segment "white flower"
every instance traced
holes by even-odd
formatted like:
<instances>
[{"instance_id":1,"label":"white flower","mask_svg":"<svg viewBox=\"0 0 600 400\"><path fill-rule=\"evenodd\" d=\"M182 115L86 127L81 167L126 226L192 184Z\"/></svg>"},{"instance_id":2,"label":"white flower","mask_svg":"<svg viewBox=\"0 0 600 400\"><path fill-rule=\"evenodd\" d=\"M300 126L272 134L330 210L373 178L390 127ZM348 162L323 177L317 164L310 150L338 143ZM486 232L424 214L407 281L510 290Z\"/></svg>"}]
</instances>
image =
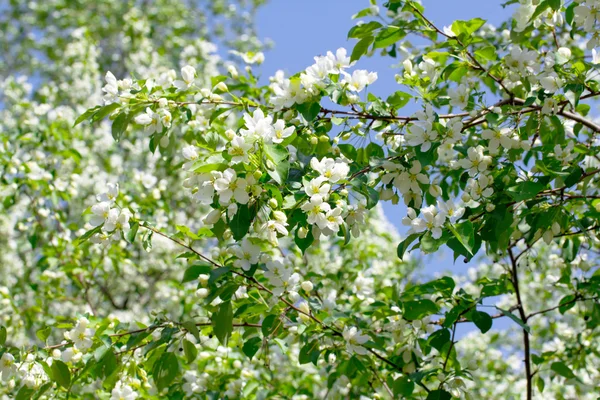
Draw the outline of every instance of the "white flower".
<instances>
[{"instance_id":1,"label":"white flower","mask_svg":"<svg viewBox=\"0 0 600 400\"><path fill-rule=\"evenodd\" d=\"M490 142L488 146L491 154L497 154L500 146L508 150L509 149L513 148L516 142L513 138L513 131L508 128L504 128L495 131L490 129L486 129L482 131L482 137Z\"/></svg>"},{"instance_id":2,"label":"white flower","mask_svg":"<svg viewBox=\"0 0 600 400\"><path fill-rule=\"evenodd\" d=\"M80 318L77 323L75 327L70 331L65 334L73 342L75 347L79 350L83 352L90 348L93 344L92 338L95 333L95 329L88 328L89 322L86 318Z\"/></svg>"},{"instance_id":3,"label":"white flower","mask_svg":"<svg viewBox=\"0 0 600 400\"><path fill-rule=\"evenodd\" d=\"M465 208L458 205L454 203L452 199L445 202L438 200L437 205L441 213L445 213L450 221L454 223L463 216L464 212L465 212Z\"/></svg>"},{"instance_id":4,"label":"white flower","mask_svg":"<svg viewBox=\"0 0 600 400\"><path fill-rule=\"evenodd\" d=\"M344 162L339 160L335 160L330 158L324 158L320 161L316 158L312 158L310 162L311 168L316 171L320 173L322 177L332 183L336 183L346 178L349 172L349 166Z\"/></svg>"},{"instance_id":5,"label":"white flower","mask_svg":"<svg viewBox=\"0 0 600 400\"><path fill-rule=\"evenodd\" d=\"M373 288L374 282L374 278L370 277L365 277L362 273L358 273L358 274L353 283L353 291L358 299L363 300L367 297L371 296L374 292Z\"/></svg>"},{"instance_id":6,"label":"white flower","mask_svg":"<svg viewBox=\"0 0 600 400\"><path fill-rule=\"evenodd\" d=\"M263 112L260 108L257 108L252 115L244 114L244 119L247 129L241 129L240 132L242 136L247 137L251 141L270 139L273 135L272 116L265 116Z\"/></svg>"},{"instance_id":7,"label":"white flower","mask_svg":"<svg viewBox=\"0 0 600 400\"><path fill-rule=\"evenodd\" d=\"M248 152L253 146L252 144L246 143L243 137L237 136L230 142L230 146L228 150L228 154L232 156L231 162L235 164L240 162L247 163L249 160L249 156Z\"/></svg>"},{"instance_id":8,"label":"white flower","mask_svg":"<svg viewBox=\"0 0 600 400\"><path fill-rule=\"evenodd\" d=\"M249 200L249 195L247 189L247 183L246 179L237 177L235 170L229 168L223 172L222 176L214 181L214 186L219 196L219 202L223 205L228 205L233 197L235 201L241 204L247 204Z\"/></svg>"},{"instance_id":9,"label":"white flower","mask_svg":"<svg viewBox=\"0 0 600 400\"><path fill-rule=\"evenodd\" d=\"M343 211L341 207L337 207L332 209L326 213L325 218L326 222L324 227L320 227L324 235L332 235L338 232L340 228L344 221L341 216Z\"/></svg>"},{"instance_id":10,"label":"white flower","mask_svg":"<svg viewBox=\"0 0 600 400\"><path fill-rule=\"evenodd\" d=\"M138 124L147 127L145 128L150 134L162 132L163 128L162 120L161 116L157 113L155 113L152 109L148 107L145 114L141 114L135 117L134 121Z\"/></svg>"},{"instance_id":11,"label":"white flower","mask_svg":"<svg viewBox=\"0 0 600 400\"><path fill-rule=\"evenodd\" d=\"M264 274L267 279L269 279L270 283L273 287L273 296L281 296L285 291L290 292L295 292L300 280L300 274L294 273L292 268L284 266L280 260L269 260L266 265L267 270Z\"/></svg>"},{"instance_id":12,"label":"white flower","mask_svg":"<svg viewBox=\"0 0 600 400\"><path fill-rule=\"evenodd\" d=\"M468 86L464 84L460 84L455 88L450 88L448 91L448 95L450 98L450 105L454 107L458 107L463 109L467 107L469 99L470 90Z\"/></svg>"},{"instance_id":13,"label":"white flower","mask_svg":"<svg viewBox=\"0 0 600 400\"><path fill-rule=\"evenodd\" d=\"M271 141L274 143L282 143L285 139L289 137L294 133L295 127L291 126L286 128L285 123L282 119L278 119L273 126L273 129Z\"/></svg>"},{"instance_id":14,"label":"white flower","mask_svg":"<svg viewBox=\"0 0 600 400\"><path fill-rule=\"evenodd\" d=\"M456 164L458 166L469 170L469 176L475 176L479 172L483 172L488 168L492 161L491 156L484 156L483 151L483 146L480 145L476 147L471 147L467 150L467 154L468 158L459 160Z\"/></svg>"},{"instance_id":15,"label":"white flower","mask_svg":"<svg viewBox=\"0 0 600 400\"><path fill-rule=\"evenodd\" d=\"M476 201L483 197L485 198L490 197L493 193L493 189L490 185L493 183L493 179L484 174L480 174L477 179L472 179L467 183L470 188L469 193L472 199Z\"/></svg>"},{"instance_id":16,"label":"white flower","mask_svg":"<svg viewBox=\"0 0 600 400\"><path fill-rule=\"evenodd\" d=\"M113 74L109 71L105 74L105 79L107 83L102 89L105 94L103 98L105 103L106 104L115 103L119 102L118 92L119 92L118 84L117 80Z\"/></svg>"},{"instance_id":17,"label":"white flower","mask_svg":"<svg viewBox=\"0 0 600 400\"><path fill-rule=\"evenodd\" d=\"M377 80L378 76L376 72L369 72L365 70L355 70L351 75L343 71L344 77L341 81L342 85L346 84L349 90L355 92L359 92L363 90L366 86L372 84Z\"/></svg>"},{"instance_id":18,"label":"white flower","mask_svg":"<svg viewBox=\"0 0 600 400\"><path fill-rule=\"evenodd\" d=\"M312 93L315 92L315 88L321 88L325 86L324 82L329 75L335 71L334 62L328 57L321 56L319 57L315 57L315 63L307 68L300 76L300 80L305 89Z\"/></svg>"},{"instance_id":19,"label":"white flower","mask_svg":"<svg viewBox=\"0 0 600 400\"><path fill-rule=\"evenodd\" d=\"M553 93L557 91L564 85L564 81L555 74L550 74L540 79L540 85L547 91Z\"/></svg>"},{"instance_id":20,"label":"white flower","mask_svg":"<svg viewBox=\"0 0 600 400\"><path fill-rule=\"evenodd\" d=\"M137 399L138 395L129 385L124 385L120 380L111 392L111 396L110 400L133 400Z\"/></svg>"},{"instance_id":21,"label":"white flower","mask_svg":"<svg viewBox=\"0 0 600 400\"><path fill-rule=\"evenodd\" d=\"M110 208L111 204L108 200L94 205L90 208L93 215L90 220L90 224L94 226L98 226L104 223L109 218L111 209Z\"/></svg>"},{"instance_id":22,"label":"white flower","mask_svg":"<svg viewBox=\"0 0 600 400\"><path fill-rule=\"evenodd\" d=\"M368 354L368 350L361 345L365 344L369 339L368 335L363 335L361 330L359 330L355 327L350 327L352 328L345 327L343 333L343 337L346 342L346 348L349 353L354 354L364 355Z\"/></svg>"},{"instance_id":23,"label":"white flower","mask_svg":"<svg viewBox=\"0 0 600 400\"><path fill-rule=\"evenodd\" d=\"M259 257L261 252L260 246L253 244L248 238L244 238L241 244L234 247L233 251L235 255L238 259L234 263L235 267L241 268L246 271L250 270L251 266L259 261Z\"/></svg>"},{"instance_id":24,"label":"white flower","mask_svg":"<svg viewBox=\"0 0 600 400\"><path fill-rule=\"evenodd\" d=\"M345 48L338 48L335 55L330 51L327 52L327 56L331 61L333 65L333 73L339 73L355 64L355 61L351 63L349 55L347 57L347 52Z\"/></svg>"},{"instance_id":25,"label":"white flower","mask_svg":"<svg viewBox=\"0 0 600 400\"><path fill-rule=\"evenodd\" d=\"M429 150L432 146L432 142L436 140L438 137L437 131L433 130L432 122L427 121L426 121L411 125L405 137L406 142L411 146L417 146L421 145L420 152L425 152Z\"/></svg>"},{"instance_id":26,"label":"white flower","mask_svg":"<svg viewBox=\"0 0 600 400\"><path fill-rule=\"evenodd\" d=\"M111 209L108 217L103 227L104 231L110 232L114 230L122 230L125 234L130 230L129 220L132 216L130 211L128 209L124 209L119 212L117 209Z\"/></svg>"},{"instance_id":27,"label":"white flower","mask_svg":"<svg viewBox=\"0 0 600 400\"><path fill-rule=\"evenodd\" d=\"M318 196L324 199L328 198L331 187L330 183L325 183L327 178L321 177L312 179L311 181L305 183L304 188L307 195L312 198Z\"/></svg>"},{"instance_id":28,"label":"white flower","mask_svg":"<svg viewBox=\"0 0 600 400\"><path fill-rule=\"evenodd\" d=\"M194 83L196 72L195 68L191 66L187 65L181 69L182 80L177 80L173 82L173 86L174 86L180 91L186 90L191 87Z\"/></svg>"},{"instance_id":29,"label":"white flower","mask_svg":"<svg viewBox=\"0 0 600 400\"><path fill-rule=\"evenodd\" d=\"M16 370L15 359L13 355L7 352L5 352L0 359L0 376L4 382L8 381L12 376Z\"/></svg>"},{"instance_id":30,"label":"white flower","mask_svg":"<svg viewBox=\"0 0 600 400\"><path fill-rule=\"evenodd\" d=\"M316 224L320 229L324 229L327 225L327 221L326 214L331 208L329 204L324 202L321 196L313 196L310 200L304 203L301 208L304 211L308 213L307 222L310 224Z\"/></svg>"},{"instance_id":31,"label":"white flower","mask_svg":"<svg viewBox=\"0 0 600 400\"><path fill-rule=\"evenodd\" d=\"M410 192L421 193L421 189L418 183L425 184L429 184L429 180L427 176L421 172L422 168L420 162L416 159L409 170L410 171L403 171L397 176L395 178L393 182L394 186L403 194L406 194Z\"/></svg>"},{"instance_id":32,"label":"white flower","mask_svg":"<svg viewBox=\"0 0 600 400\"><path fill-rule=\"evenodd\" d=\"M421 210L421 218L416 218L411 221L411 224L415 232L419 232L430 231L434 239L439 239L442 235L442 228L445 222L446 216L445 212L439 212L434 206L430 206Z\"/></svg>"},{"instance_id":33,"label":"white flower","mask_svg":"<svg viewBox=\"0 0 600 400\"><path fill-rule=\"evenodd\" d=\"M267 235L268 240L272 243L277 244L278 242L277 237L279 233L283 236L287 236L289 232L286 227L288 226L287 222L280 220L276 219L274 220L268 220L262 227L263 231L265 231Z\"/></svg>"},{"instance_id":34,"label":"white flower","mask_svg":"<svg viewBox=\"0 0 600 400\"><path fill-rule=\"evenodd\" d=\"M97 200L101 202L114 202L116 199L119 193L119 187L118 183L107 183L107 191L97 196Z\"/></svg>"}]
</instances>

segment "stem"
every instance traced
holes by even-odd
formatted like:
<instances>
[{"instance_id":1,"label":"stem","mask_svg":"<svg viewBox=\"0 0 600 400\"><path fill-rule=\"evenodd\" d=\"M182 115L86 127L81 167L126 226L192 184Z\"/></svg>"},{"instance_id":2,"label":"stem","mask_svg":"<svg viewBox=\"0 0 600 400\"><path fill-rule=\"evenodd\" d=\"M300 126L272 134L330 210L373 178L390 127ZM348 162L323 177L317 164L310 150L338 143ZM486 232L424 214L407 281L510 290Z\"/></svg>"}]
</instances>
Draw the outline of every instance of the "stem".
<instances>
[{"instance_id":1,"label":"stem","mask_svg":"<svg viewBox=\"0 0 600 400\"><path fill-rule=\"evenodd\" d=\"M532 380L533 376L531 370L531 355L529 333L523 328L524 358L527 387L526 400L532 400L533 396ZM522 320L526 325L528 317L525 312L520 293L519 282L518 277L517 262L514 256L511 247L508 251L511 263L511 267L512 280L517 300L517 309Z\"/></svg>"}]
</instances>

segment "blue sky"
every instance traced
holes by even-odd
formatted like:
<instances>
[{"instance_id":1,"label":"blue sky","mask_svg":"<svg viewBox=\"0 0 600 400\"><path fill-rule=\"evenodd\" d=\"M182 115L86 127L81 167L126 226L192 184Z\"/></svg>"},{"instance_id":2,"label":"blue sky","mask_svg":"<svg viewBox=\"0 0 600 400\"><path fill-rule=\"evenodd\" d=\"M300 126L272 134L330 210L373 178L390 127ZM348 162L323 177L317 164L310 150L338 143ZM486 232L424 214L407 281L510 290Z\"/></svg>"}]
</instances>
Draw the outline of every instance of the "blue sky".
<instances>
[{"instance_id":1,"label":"blue sky","mask_svg":"<svg viewBox=\"0 0 600 400\"><path fill-rule=\"evenodd\" d=\"M258 33L261 39L269 38L275 42L275 47L266 53L266 59L260 70L265 81L280 68L288 74L293 74L304 69L313 63L313 56L325 54L329 50L335 51L338 47L346 47L350 52L353 47L355 40L347 40L347 32L357 22L350 17L358 11L369 6L369 0L304 0L300 1L272 0L259 10L257 21ZM450 25L456 19L469 19L477 17L485 19L492 24L498 25L512 15L512 8L503 9L500 4L504 1L480 0L423 0L426 16L438 26ZM384 97L401 88L394 80L394 76L399 70L393 66L400 61L387 57L376 56L360 60L356 67L378 72L379 79L369 90ZM464 272L474 262L466 264L460 260L454 265L449 251L426 261L426 272L434 274L449 268L456 272ZM405 231L400 221L405 214L405 206L393 206L389 202L384 204L384 209L388 217L401 233ZM416 110L406 106L405 113L410 114Z\"/></svg>"}]
</instances>

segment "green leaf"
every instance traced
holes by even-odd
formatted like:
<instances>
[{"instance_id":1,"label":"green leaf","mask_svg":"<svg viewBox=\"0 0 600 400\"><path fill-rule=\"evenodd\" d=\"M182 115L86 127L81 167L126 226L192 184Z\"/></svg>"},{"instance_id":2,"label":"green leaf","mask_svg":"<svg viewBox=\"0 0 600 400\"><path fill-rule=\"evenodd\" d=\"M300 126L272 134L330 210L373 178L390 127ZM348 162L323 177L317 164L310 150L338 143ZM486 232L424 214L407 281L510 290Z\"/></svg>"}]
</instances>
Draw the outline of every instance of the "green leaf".
<instances>
[{"instance_id":1,"label":"green leaf","mask_svg":"<svg viewBox=\"0 0 600 400\"><path fill-rule=\"evenodd\" d=\"M305 344L301 349L299 355L299 364L305 364L311 362L316 366L320 354L319 343L318 339L313 341Z\"/></svg>"},{"instance_id":2,"label":"green leaf","mask_svg":"<svg viewBox=\"0 0 600 400\"><path fill-rule=\"evenodd\" d=\"M491 329L493 322L491 317L489 314L473 309L469 314L469 319L471 319L476 326L480 329L481 333L485 333Z\"/></svg>"},{"instance_id":3,"label":"green leaf","mask_svg":"<svg viewBox=\"0 0 600 400\"><path fill-rule=\"evenodd\" d=\"M51 368L52 373L52 377L54 381L64 388L68 389L70 385L71 381L71 375L68 366L63 362L59 360L53 360Z\"/></svg>"},{"instance_id":4,"label":"green leaf","mask_svg":"<svg viewBox=\"0 0 600 400\"><path fill-rule=\"evenodd\" d=\"M399 396L403 398L407 398L411 396L413 392L415 387L415 383L407 376L402 376L394 381L393 388L393 392L395 396Z\"/></svg>"},{"instance_id":5,"label":"green leaf","mask_svg":"<svg viewBox=\"0 0 600 400\"><path fill-rule=\"evenodd\" d=\"M169 386L175 379L178 375L180 366L177 357L171 352L164 352L154 365L152 374L159 393Z\"/></svg>"},{"instance_id":6,"label":"green leaf","mask_svg":"<svg viewBox=\"0 0 600 400\"><path fill-rule=\"evenodd\" d=\"M403 316L408 320L415 320L423 318L425 316L430 315L437 312L439 308L436 303L430 300L426 299L421 300L407 301L403 303L404 305L404 311Z\"/></svg>"},{"instance_id":7,"label":"green leaf","mask_svg":"<svg viewBox=\"0 0 600 400\"><path fill-rule=\"evenodd\" d=\"M131 114L125 111L118 114L118 115L113 122L111 129L112 135L115 141L119 142L123 134L126 130L130 122L131 118Z\"/></svg>"},{"instance_id":8,"label":"green leaf","mask_svg":"<svg viewBox=\"0 0 600 400\"><path fill-rule=\"evenodd\" d=\"M474 255L473 248L475 242L474 231L472 222L468 220L456 226L448 223L448 226L453 235L466 250L471 257Z\"/></svg>"},{"instance_id":9,"label":"green leaf","mask_svg":"<svg viewBox=\"0 0 600 400\"><path fill-rule=\"evenodd\" d=\"M308 122L311 122L317 117L321 110L321 105L317 102L312 102L308 103L303 103L296 106L297 109Z\"/></svg>"},{"instance_id":10,"label":"green leaf","mask_svg":"<svg viewBox=\"0 0 600 400\"><path fill-rule=\"evenodd\" d=\"M193 265L186 269L181 283L185 283L197 280L200 274L210 274L212 270L211 266L198 264L199 265Z\"/></svg>"},{"instance_id":11,"label":"green leaf","mask_svg":"<svg viewBox=\"0 0 600 400\"><path fill-rule=\"evenodd\" d=\"M77 126L77 125L86 120L87 120L93 116L101 107L102 106L97 106L95 107L87 110L76 119L73 125L73 127Z\"/></svg>"},{"instance_id":12,"label":"green leaf","mask_svg":"<svg viewBox=\"0 0 600 400\"><path fill-rule=\"evenodd\" d=\"M391 95L387 98L386 102L393 106L395 110L397 110L405 106L410 100L413 96L407 93L401 91L397 91Z\"/></svg>"},{"instance_id":13,"label":"green leaf","mask_svg":"<svg viewBox=\"0 0 600 400\"><path fill-rule=\"evenodd\" d=\"M35 389L27 387L26 385L23 385L19 390L14 398L16 400L30 400L32 399L35 392Z\"/></svg>"},{"instance_id":14,"label":"green leaf","mask_svg":"<svg viewBox=\"0 0 600 400\"><path fill-rule=\"evenodd\" d=\"M486 21L480 18L475 18L467 21L461 20L454 21L451 27L453 32L458 36L469 36L471 35L485 24Z\"/></svg>"},{"instance_id":15,"label":"green leaf","mask_svg":"<svg viewBox=\"0 0 600 400\"><path fill-rule=\"evenodd\" d=\"M242 350L246 356L248 356L251 360L256 353L257 353L260 348L262 344L262 339L259 337L252 337L245 342L242 348Z\"/></svg>"},{"instance_id":16,"label":"green leaf","mask_svg":"<svg viewBox=\"0 0 600 400\"><path fill-rule=\"evenodd\" d=\"M435 332L429 336L428 340L428 344L434 348L441 352L445 344L451 340L451 332L447 329L440 329Z\"/></svg>"},{"instance_id":17,"label":"green leaf","mask_svg":"<svg viewBox=\"0 0 600 400\"><path fill-rule=\"evenodd\" d=\"M563 314L567 311L575 306L577 297L574 295L567 295L562 298L559 303L559 311L562 315Z\"/></svg>"},{"instance_id":18,"label":"green leaf","mask_svg":"<svg viewBox=\"0 0 600 400\"><path fill-rule=\"evenodd\" d=\"M539 182L528 181L524 181L526 182L521 182L514 186L507 189L507 193L516 201L521 201L533 198L545 188L547 185Z\"/></svg>"},{"instance_id":19,"label":"green leaf","mask_svg":"<svg viewBox=\"0 0 600 400\"><path fill-rule=\"evenodd\" d=\"M358 41L358 42L353 49L352 53L351 54L351 62L359 59L365 54L366 54L371 44L374 42L375 38L371 36L367 36Z\"/></svg>"},{"instance_id":20,"label":"green leaf","mask_svg":"<svg viewBox=\"0 0 600 400\"><path fill-rule=\"evenodd\" d=\"M565 12L565 20L569 25L573 25L574 13L574 9L577 5L579 3L573 2L567 8Z\"/></svg>"},{"instance_id":21,"label":"green leaf","mask_svg":"<svg viewBox=\"0 0 600 400\"><path fill-rule=\"evenodd\" d=\"M497 50L495 46L486 46L475 51L475 55L485 60L492 61L497 59Z\"/></svg>"},{"instance_id":22,"label":"green leaf","mask_svg":"<svg viewBox=\"0 0 600 400\"><path fill-rule=\"evenodd\" d=\"M559 11L561 7L561 0L547 0L550 7L555 11Z\"/></svg>"},{"instance_id":23,"label":"green leaf","mask_svg":"<svg viewBox=\"0 0 600 400\"><path fill-rule=\"evenodd\" d=\"M374 48L384 48L389 46L395 43L404 37L406 34L404 30L398 27L394 26L389 26L381 30L380 30L375 39Z\"/></svg>"},{"instance_id":24,"label":"green leaf","mask_svg":"<svg viewBox=\"0 0 600 400\"><path fill-rule=\"evenodd\" d=\"M190 364L196 359L198 354L198 350L194 344L186 339L184 339L183 342L183 348L187 363Z\"/></svg>"},{"instance_id":25,"label":"green leaf","mask_svg":"<svg viewBox=\"0 0 600 400\"><path fill-rule=\"evenodd\" d=\"M450 400L452 399L452 395L448 392L442 389L436 389L438 390L433 390L429 392L427 397L426 400Z\"/></svg>"},{"instance_id":26,"label":"green leaf","mask_svg":"<svg viewBox=\"0 0 600 400\"><path fill-rule=\"evenodd\" d=\"M200 342L200 334L198 328L194 322L192 321L186 321L182 323L183 328L184 328L191 334L195 337L198 342Z\"/></svg>"},{"instance_id":27,"label":"green leaf","mask_svg":"<svg viewBox=\"0 0 600 400\"><path fill-rule=\"evenodd\" d=\"M6 343L7 337L7 330L4 326L0 326L0 346L2 346Z\"/></svg>"},{"instance_id":28,"label":"green leaf","mask_svg":"<svg viewBox=\"0 0 600 400\"><path fill-rule=\"evenodd\" d=\"M283 324L281 320L278 315L272 314L264 318L261 328L262 333L266 337L277 334L280 328L282 328Z\"/></svg>"},{"instance_id":29,"label":"green leaf","mask_svg":"<svg viewBox=\"0 0 600 400\"><path fill-rule=\"evenodd\" d=\"M502 314L508 317L518 324L520 326L526 331L531 334L531 330L529 326L526 324L519 318L509 311L496 307Z\"/></svg>"},{"instance_id":30,"label":"green leaf","mask_svg":"<svg viewBox=\"0 0 600 400\"><path fill-rule=\"evenodd\" d=\"M91 122L94 123L98 121L103 119L121 106L120 104L116 103L112 103L110 104L102 107L97 110L91 117Z\"/></svg>"},{"instance_id":31,"label":"green leaf","mask_svg":"<svg viewBox=\"0 0 600 400\"><path fill-rule=\"evenodd\" d=\"M549 8L550 6L549 1L545 0L539 3L539 4L534 11L534 12L529 20L529 23L533 21Z\"/></svg>"},{"instance_id":32,"label":"green leaf","mask_svg":"<svg viewBox=\"0 0 600 400\"><path fill-rule=\"evenodd\" d=\"M45 343L49 336L51 332L52 327L50 326L46 326L43 328L41 328L36 331L36 335L40 341L41 341ZM1 339L0 341L1 343Z\"/></svg>"},{"instance_id":33,"label":"green leaf","mask_svg":"<svg viewBox=\"0 0 600 400\"><path fill-rule=\"evenodd\" d=\"M382 24L376 21L372 21L367 23L356 25L349 30L347 38L355 38L360 39L367 36L370 36L372 32L382 27Z\"/></svg>"},{"instance_id":34,"label":"green leaf","mask_svg":"<svg viewBox=\"0 0 600 400\"><path fill-rule=\"evenodd\" d=\"M435 293L440 292L447 297L451 296L455 286L455 281L450 277L446 276L439 279L428 282L423 284L410 287L403 292L401 296L403 298L410 296L427 294L431 294Z\"/></svg>"},{"instance_id":35,"label":"green leaf","mask_svg":"<svg viewBox=\"0 0 600 400\"><path fill-rule=\"evenodd\" d=\"M195 161L192 167L194 172L199 174L203 173L215 171L223 171L228 168L228 164L222 163L205 163L207 162L203 160L201 161Z\"/></svg>"},{"instance_id":36,"label":"green leaf","mask_svg":"<svg viewBox=\"0 0 600 400\"><path fill-rule=\"evenodd\" d=\"M96 227L89 230L75 240L74 243L75 246L78 246L86 241L95 234L100 232L101 230L103 225L101 225Z\"/></svg>"},{"instance_id":37,"label":"green leaf","mask_svg":"<svg viewBox=\"0 0 600 400\"><path fill-rule=\"evenodd\" d=\"M555 362L551 364L551 370L555 372L559 375L564 377L568 379L572 379L577 377L576 376L572 370L565 363L561 362Z\"/></svg>"},{"instance_id":38,"label":"green leaf","mask_svg":"<svg viewBox=\"0 0 600 400\"><path fill-rule=\"evenodd\" d=\"M404 254L412 242L413 242L418 238L422 236L419 234L413 234L409 236L406 239L400 243L397 248L397 252L398 258L402 259Z\"/></svg>"},{"instance_id":39,"label":"green leaf","mask_svg":"<svg viewBox=\"0 0 600 400\"><path fill-rule=\"evenodd\" d=\"M339 144L338 146L339 148L341 153L347 158L353 161L355 161L357 157L357 151L355 147L353 145L349 144Z\"/></svg>"},{"instance_id":40,"label":"green leaf","mask_svg":"<svg viewBox=\"0 0 600 400\"><path fill-rule=\"evenodd\" d=\"M221 344L226 345L230 336L233 331L233 316L232 305L230 301L226 301L218 305L218 311L212 314L211 319L213 327L214 332Z\"/></svg>"},{"instance_id":41,"label":"green leaf","mask_svg":"<svg viewBox=\"0 0 600 400\"><path fill-rule=\"evenodd\" d=\"M130 224L130 229L127 233L125 238L129 243L133 243L137 234L139 227L139 223L136 221Z\"/></svg>"},{"instance_id":42,"label":"green leaf","mask_svg":"<svg viewBox=\"0 0 600 400\"><path fill-rule=\"evenodd\" d=\"M248 206L247 204L238 206L238 210L234 216L229 220L229 224L234 240L238 241L242 239L248 232L255 215Z\"/></svg>"}]
</instances>

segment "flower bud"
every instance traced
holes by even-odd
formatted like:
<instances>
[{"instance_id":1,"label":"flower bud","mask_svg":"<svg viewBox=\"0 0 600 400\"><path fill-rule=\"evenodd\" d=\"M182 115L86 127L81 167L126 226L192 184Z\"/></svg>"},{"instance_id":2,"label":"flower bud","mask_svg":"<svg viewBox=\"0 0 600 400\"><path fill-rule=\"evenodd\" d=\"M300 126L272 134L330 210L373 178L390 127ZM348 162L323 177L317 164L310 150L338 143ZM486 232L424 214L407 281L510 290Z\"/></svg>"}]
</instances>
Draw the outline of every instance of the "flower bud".
<instances>
[{"instance_id":1,"label":"flower bud","mask_svg":"<svg viewBox=\"0 0 600 400\"><path fill-rule=\"evenodd\" d=\"M262 171L258 170L256 170L255 172L254 170L253 177L257 180L259 180L262 176Z\"/></svg>"},{"instance_id":2,"label":"flower bud","mask_svg":"<svg viewBox=\"0 0 600 400\"><path fill-rule=\"evenodd\" d=\"M225 133L226 138L230 141L234 139L236 137L236 133L231 129L227 129Z\"/></svg>"},{"instance_id":3,"label":"flower bud","mask_svg":"<svg viewBox=\"0 0 600 400\"><path fill-rule=\"evenodd\" d=\"M235 66L233 65L229 65L227 68L227 69L229 73L234 79L238 78L239 74Z\"/></svg>"},{"instance_id":4,"label":"flower bud","mask_svg":"<svg viewBox=\"0 0 600 400\"><path fill-rule=\"evenodd\" d=\"M158 104L160 108L166 108L168 105L168 100L165 98L161 98L158 100Z\"/></svg>"},{"instance_id":5,"label":"flower bud","mask_svg":"<svg viewBox=\"0 0 600 400\"><path fill-rule=\"evenodd\" d=\"M343 188L345 189L340 190L340 192L339 192L341 196L348 196L349 193L347 189Z\"/></svg>"},{"instance_id":6,"label":"flower bud","mask_svg":"<svg viewBox=\"0 0 600 400\"><path fill-rule=\"evenodd\" d=\"M306 238L308 232L306 228L302 227L300 227L297 232L299 238L302 239Z\"/></svg>"},{"instance_id":7,"label":"flower bud","mask_svg":"<svg viewBox=\"0 0 600 400\"><path fill-rule=\"evenodd\" d=\"M210 277L208 274L201 274L198 276L198 280L201 285L204 286L207 284Z\"/></svg>"},{"instance_id":8,"label":"flower bud","mask_svg":"<svg viewBox=\"0 0 600 400\"><path fill-rule=\"evenodd\" d=\"M318 143L318 138L315 136L311 136L310 141L311 144L313 145L317 145Z\"/></svg>"},{"instance_id":9,"label":"flower bud","mask_svg":"<svg viewBox=\"0 0 600 400\"><path fill-rule=\"evenodd\" d=\"M311 292L313 290L313 286L312 282L308 281L303 281L301 285L302 289L307 292Z\"/></svg>"},{"instance_id":10,"label":"flower bud","mask_svg":"<svg viewBox=\"0 0 600 400\"><path fill-rule=\"evenodd\" d=\"M491 212L494 211L495 207L495 205L491 203L487 203L489 204L486 204L486 210L487 212Z\"/></svg>"},{"instance_id":11,"label":"flower bud","mask_svg":"<svg viewBox=\"0 0 600 400\"><path fill-rule=\"evenodd\" d=\"M318 136L320 137L318 138L321 143L324 143L329 142L329 137L326 135L320 135L322 136Z\"/></svg>"},{"instance_id":12,"label":"flower bud","mask_svg":"<svg viewBox=\"0 0 600 400\"><path fill-rule=\"evenodd\" d=\"M272 198L270 198L268 203L270 208L275 209L278 207L278 203L276 199Z\"/></svg>"},{"instance_id":13,"label":"flower bud","mask_svg":"<svg viewBox=\"0 0 600 400\"><path fill-rule=\"evenodd\" d=\"M224 82L220 82L213 88L216 90L218 90L224 92L228 92L228 88L226 84Z\"/></svg>"},{"instance_id":14,"label":"flower bud","mask_svg":"<svg viewBox=\"0 0 600 400\"><path fill-rule=\"evenodd\" d=\"M168 147L170 141L168 136L166 135L161 138L159 143L161 147L165 148Z\"/></svg>"},{"instance_id":15,"label":"flower bud","mask_svg":"<svg viewBox=\"0 0 600 400\"><path fill-rule=\"evenodd\" d=\"M327 361L330 365L333 365L336 361L337 358L335 354L334 353L330 353L328 356Z\"/></svg>"},{"instance_id":16,"label":"flower bud","mask_svg":"<svg viewBox=\"0 0 600 400\"><path fill-rule=\"evenodd\" d=\"M203 223L207 225L212 225L218 222L221 217L221 210L217 209L213 209L203 220Z\"/></svg>"},{"instance_id":17,"label":"flower bud","mask_svg":"<svg viewBox=\"0 0 600 400\"><path fill-rule=\"evenodd\" d=\"M209 290L205 288L201 288L197 290L196 293L195 293L198 298L203 299L209 296Z\"/></svg>"}]
</instances>

